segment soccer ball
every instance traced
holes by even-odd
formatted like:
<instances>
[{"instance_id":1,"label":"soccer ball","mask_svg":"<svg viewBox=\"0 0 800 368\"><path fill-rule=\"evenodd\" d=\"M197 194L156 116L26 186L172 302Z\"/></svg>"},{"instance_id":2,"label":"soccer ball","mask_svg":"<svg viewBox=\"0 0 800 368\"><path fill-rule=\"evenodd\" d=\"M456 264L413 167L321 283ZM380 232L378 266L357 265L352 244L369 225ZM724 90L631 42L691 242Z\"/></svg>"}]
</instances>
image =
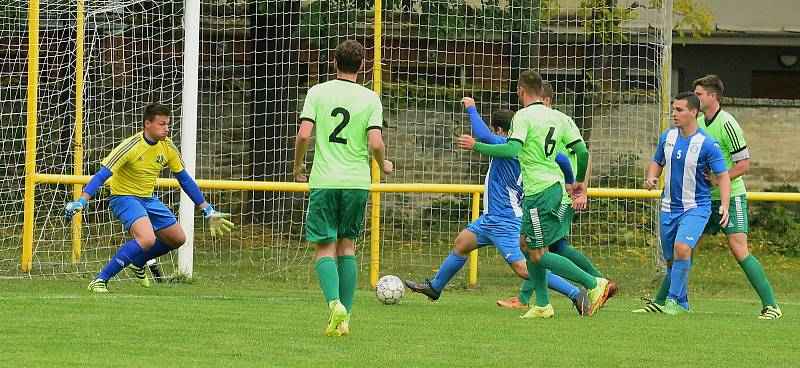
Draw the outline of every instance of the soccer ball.
<instances>
[{"instance_id":1,"label":"soccer ball","mask_svg":"<svg viewBox=\"0 0 800 368\"><path fill-rule=\"evenodd\" d=\"M387 275L380 278L376 286L376 296L379 301L384 304L387 305L397 304L403 296L404 292L404 285L402 281L399 277L392 275Z\"/></svg>"}]
</instances>

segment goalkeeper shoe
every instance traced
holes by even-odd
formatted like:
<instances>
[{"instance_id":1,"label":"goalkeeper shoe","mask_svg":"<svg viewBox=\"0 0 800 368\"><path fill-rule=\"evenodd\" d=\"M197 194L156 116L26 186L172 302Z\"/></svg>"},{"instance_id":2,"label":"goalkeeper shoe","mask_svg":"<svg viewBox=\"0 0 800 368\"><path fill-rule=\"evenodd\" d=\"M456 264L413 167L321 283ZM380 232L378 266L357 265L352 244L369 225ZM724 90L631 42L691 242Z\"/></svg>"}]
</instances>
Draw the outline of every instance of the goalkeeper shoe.
<instances>
[{"instance_id":1,"label":"goalkeeper shoe","mask_svg":"<svg viewBox=\"0 0 800 368\"><path fill-rule=\"evenodd\" d=\"M667 315L673 316L684 313L688 313L690 311L678 304L675 300L671 299L667 299L665 305L663 313Z\"/></svg>"},{"instance_id":2,"label":"goalkeeper shoe","mask_svg":"<svg viewBox=\"0 0 800 368\"><path fill-rule=\"evenodd\" d=\"M324 335L330 337L336 337L341 336L340 332L338 329L339 325L346 319L347 315L346 309L342 303L337 299L332 301L329 303L330 309L330 313L328 323L324 331Z\"/></svg>"},{"instance_id":3,"label":"goalkeeper shoe","mask_svg":"<svg viewBox=\"0 0 800 368\"><path fill-rule=\"evenodd\" d=\"M641 300L646 301L646 305L642 308L633 310L632 313L664 313L665 306L657 303L651 300L644 298Z\"/></svg>"},{"instance_id":4,"label":"goalkeeper shoe","mask_svg":"<svg viewBox=\"0 0 800 368\"><path fill-rule=\"evenodd\" d=\"M591 300L585 288L581 287L579 289L579 293L572 302L577 311L579 315L584 316L590 315L591 307Z\"/></svg>"},{"instance_id":5,"label":"goalkeeper shoe","mask_svg":"<svg viewBox=\"0 0 800 368\"><path fill-rule=\"evenodd\" d=\"M90 283L87 288L89 291L97 293L108 293L107 285L107 281L104 280L100 278L97 278Z\"/></svg>"},{"instance_id":6,"label":"goalkeeper shoe","mask_svg":"<svg viewBox=\"0 0 800 368\"><path fill-rule=\"evenodd\" d=\"M770 306L766 306L761 312L758 318L764 320L768 320L777 319L781 317L782 315L780 308Z\"/></svg>"},{"instance_id":7,"label":"goalkeeper shoe","mask_svg":"<svg viewBox=\"0 0 800 368\"><path fill-rule=\"evenodd\" d=\"M416 282L409 280L405 280L405 285L414 292L421 293L427 296L432 301L438 300L441 294L441 291L436 291L432 286L429 280L427 280L424 282Z\"/></svg>"},{"instance_id":8,"label":"goalkeeper shoe","mask_svg":"<svg viewBox=\"0 0 800 368\"><path fill-rule=\"evenodd\" d=\"M142 287L149 288L150 286L150 282L148 278L144 267L138 267L131 263L126 267L132 271L138 282Z\"/></svg>"},{"instance_id":9,"label":"goalkeeper shoe","mask_svg":"<svg viewBox=\"0 0 800 368\"><path fill-rule=\"evenodd\" d=\"M507 300L500 300L496 302L498 306L505 308L511 308L524 309L529 307L527 304L523 304L519 299L517 296L514 296Z\"/></svg>"},{"instance_id":10,"label":"goalkeeper shoe","mask_svg":"<svg viewBox=\"0 0 800 368\"><path fill-rule=\"evenodd\" d=\"M606 303L608 299L612 298L618 291L618 286L613 281L609 281L609 283L607 295L603 303L600 308L604 308Z\"/></svg>"},{"instance_id":11,"label":"goalkeeper shoe","mask_svg":"<svg viewBox=\"0 0 800 368\"><path fill-rule=\"evenodd\" d=\"M590 310L589 311L589 315L594 315L599 308L603 306L608 297L609 281L603 278L598 277L596 280L597 284L595 288L588 290L588 292L591 302Z\"/></svg>"},{"instance_id":12,"label":"goalkeeper shoe","mask_svg":"<svg viewBox=\"0 0 800 368\"><path fill-rule=\"evenodd\" d=\"M345 336L349 335L349 327L350 313L348 313L343 321L339 324L338 329L337 327L340 336Z\"/></svg>"},{"instance_id":13,"label":"goalkeeper shoe","mask_svg":"<svg viewBox=\"0 0 800 368\"><path fill-rule=\"evenodd\" d=\"M530 310L519 318L543 318L541 319L552 318L554 315L554 310L551 304L547 304L549 305L542 307L534 305Z\"/></svg>"}]
</instances>

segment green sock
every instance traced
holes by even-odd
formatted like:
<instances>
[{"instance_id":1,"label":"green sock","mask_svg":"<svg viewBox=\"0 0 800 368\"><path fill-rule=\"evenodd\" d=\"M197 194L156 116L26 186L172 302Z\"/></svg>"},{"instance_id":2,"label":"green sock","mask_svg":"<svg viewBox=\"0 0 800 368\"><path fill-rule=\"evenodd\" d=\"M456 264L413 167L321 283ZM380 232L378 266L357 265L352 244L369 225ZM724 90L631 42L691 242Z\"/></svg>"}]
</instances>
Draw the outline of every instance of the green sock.
<instances>
[{"instance_id":1,"label":"green sock","mask_svg":"<svg viewBox=\"0 0 800 368\"><path fill-rule=\"evenodd\" d=\"M760 263L752 254L751 254L739 263L751 284L761 299L763 307L770 306L777 308L777 304L770 284Z\"/></svg>"},{"instance_id":2,"label":"green sock","mask_svg":"<svg viewBox=\"0 0 800 368\"><path fill-rule=\"evenodd\" d=\"M534 264L529 262L532 268L529 269L529 277L531 278L533 286L536 292L535 306L543 307L550 304L546 276L546 271L542 264Z\"/></svg>"},{"instance_id":3,"label":"green sock","mask_svg":"<svg viewBox=\"0 0 800 368\"><path fill-rule=\"evenodd\" d=\"M346 256L341 256L337 257L339 281L339 288L340 300L345 307L348 313L350 313L352 307L357 281L357 265L356 258L353 254Z\"/></svg>"},{"instance_id":4,"label":"green sock","mask_svg":"<svg viewBox=\"0 0 800 368\"><path fill-rule=\"evenodd\" d=\"M604 274L595 268L591 261L582 253L578 250L570 245L566 244L560 249L558 254L568 259L577 266L587 273L595 277L605 278Z\"/></svg>"},{"instance_id":5,"label":"green sock","mask_svg":"<svg viewBox=\"0 0 800 368\"><path fill-rule=\"evenodd\" d=\"M329 303L334 300L340 299L339 292L339 278L336 263L332 257L324 257L317 260L315 264L321 288L327 302Z\"/></svg>"},{"instance_id":6,"label":"green sock","mask_svg":"<svg viewBox=\"0 0 800 368\"><path fill-rule=\"evenodd\" d=\"M666 274L662 280L654 300L652 301L655 303L664 306L669 291L671 280L669 268Z\"/></svg>"},{"instance_id":7,"label":"green sock","mask_svg":"<svg viewBox=\"0 0 800 368\"><path fill-rule=\"evenodd\" d=\"M595 277L585 272L568 259L560 255L549 252L545 252L541 258L539 264L544 268L550 270L557 275L561 276L578 283L585 287L587 290L591 290L597 286L597 282Z\"/></svg>"}]
</instances>

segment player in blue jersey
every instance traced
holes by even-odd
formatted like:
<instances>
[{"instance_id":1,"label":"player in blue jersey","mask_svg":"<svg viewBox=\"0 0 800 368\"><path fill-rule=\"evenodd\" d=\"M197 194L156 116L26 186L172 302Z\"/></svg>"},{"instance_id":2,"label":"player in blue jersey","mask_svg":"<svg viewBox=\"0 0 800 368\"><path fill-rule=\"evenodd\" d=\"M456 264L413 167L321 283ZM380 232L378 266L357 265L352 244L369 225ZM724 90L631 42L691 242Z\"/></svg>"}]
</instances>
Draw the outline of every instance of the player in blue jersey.
<instances>
[{"instance_id":1,"label":"player in blue jersey","mask_svg":"<svg viewBox=\"0 0 800 368\"><path fill-rule=\"evenodd\" d=\"M520 227L523 214L521 204L523 193L521 171L518 157L511 158L494 158L491 162L485 179L484 212L478 219L468 225L457 237L452 252L443 262L433 280L423 282L405 281L406 286L413 291L421 293L436 301L439 298L443 289L455 274L463 267L470 252L478 248L490 245L494 245L506 261L519 277L527 279L528 275L526 258L520 248ZM514 113L507 109L500 109L492 115L491 128L487 126L476 109L474 100L466 96L462 101L470 118L473 131L479 141L490 144L502 144L507 142L507 136ZM571 299L579 313L589 310L590 301L585 289L576 287L560 277L547 271L548 287L563 294ZM565 175L565 179L570 185L574 180L568 158L563 154L555 158Z\"/></svg>"},{"instance_id":2,"label":"player in blue jersey","mask_svg":"<svg viewBox=\"0 0 800 368\"><path fill-rule=\"evenodd\" d=\"M648 171L645 185L646 189L654 189L658 184L659 176L664 172L664 186L661 200L660 223L660 236L664 259L667 263L667 275L670 279L670 286L664 309L664 314L675 315L689 310L687 290L687 282L692 260L692 253L711 215L712 205L709 184L703 175L710 170L718 177L722 203L718 210L721 218L720 225L724 228L728 221L728 212L731 188L730 179L721 149L712 136L698 127L697 116L700 106L699 98L692 92L682 92L673 101L672 116L676 127L668 130L662 134Z\"/></svg>"}]
</instances>

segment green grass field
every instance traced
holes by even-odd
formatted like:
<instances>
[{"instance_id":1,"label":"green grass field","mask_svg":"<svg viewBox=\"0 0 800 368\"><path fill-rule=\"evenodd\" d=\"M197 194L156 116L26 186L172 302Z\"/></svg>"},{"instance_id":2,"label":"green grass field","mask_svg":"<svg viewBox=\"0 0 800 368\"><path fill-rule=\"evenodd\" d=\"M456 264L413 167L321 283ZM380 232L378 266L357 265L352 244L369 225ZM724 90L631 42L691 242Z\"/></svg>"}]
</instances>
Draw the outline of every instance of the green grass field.
<instances>
[{"instance_id":1,"label":"green grass field","mask_svg":"<svg viewBox=\"0 0 800 368\"><path fill-rule=\"evenodd\" d=\"M594 317L579 318L566 298L551 294L557 314L552 320L523 320L515 318L524 311L499 309L494 301L511 295L517 282L508 272L508 279L497 279L476 289L464 289L460 280L434 304L419 295L407 293L399 305L385 306L376 301L363 276L351 324L351 336L334 339L321 336L328 311L317 286L287 287L274 280L214 280L199 276L189 284L159 284L144 290L131 281L110 283L110 295L92 295L84 289L89 280L0 279L0 366L54 367L147 366L303 366L409 366L465 366L636 367L662 365L678 360L677 366L774 367L798 366L800 355L795 342L800 340L800 301L797 258L760 255L773 282L785 317L775 321L760 321L756 317L761 305L736 264L724 250L710 250L700 256L690 281L692 314L675 317L656 315L633 315L630 310L641 305L640 299L651 281L626 281L622 267L614 270L622 286L620 295Z\"/></svg>"}]
</instances>

